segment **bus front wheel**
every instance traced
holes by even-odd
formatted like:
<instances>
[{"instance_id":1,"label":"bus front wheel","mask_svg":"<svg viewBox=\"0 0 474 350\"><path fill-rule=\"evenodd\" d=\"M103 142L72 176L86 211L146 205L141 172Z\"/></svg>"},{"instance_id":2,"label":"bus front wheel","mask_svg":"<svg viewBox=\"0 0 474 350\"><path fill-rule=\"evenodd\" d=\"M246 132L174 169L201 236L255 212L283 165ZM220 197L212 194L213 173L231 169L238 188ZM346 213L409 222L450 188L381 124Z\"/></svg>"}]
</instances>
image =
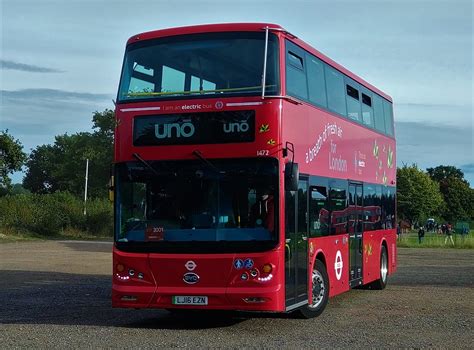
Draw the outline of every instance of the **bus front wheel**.
<instances>
[{"instance_id":1,"label":"bus front wheel","mask_svg":"<svg viewBox=\"0 0 474 350\"><path fill-rule=\"evenodd\" d=\"M320 259L315 261L314 267L312 273L312 283L310 303L303 308L299 310L300 315L306 318L311 318L319 316L324 310L328 302L329 296L329 280L325 265Z\"/></svg>"}]
</instances>

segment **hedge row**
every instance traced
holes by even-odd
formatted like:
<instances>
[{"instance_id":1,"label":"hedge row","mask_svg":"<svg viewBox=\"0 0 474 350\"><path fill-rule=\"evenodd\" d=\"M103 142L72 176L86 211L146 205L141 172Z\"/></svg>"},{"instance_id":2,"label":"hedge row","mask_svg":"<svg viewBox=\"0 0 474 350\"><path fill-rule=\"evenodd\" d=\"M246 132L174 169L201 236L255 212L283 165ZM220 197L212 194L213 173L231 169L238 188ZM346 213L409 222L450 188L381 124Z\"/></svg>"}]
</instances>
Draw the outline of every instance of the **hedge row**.
<instances>
[{"instance_id":1,"label":"hedge row","mask_svg":"<svg viewBox=\"0 0 474 350\"><path fill-rule=\"evenodd\" d=\"M8 227L32 231L45 236L54 236L66 229L71 228L87 232L94 235L103 236L111 236L113 231L113 209L111 203L105 199L94 199L87 202L87 215L83 214L84 206L83 201L67 192L57 192L52 194L32 194L8 195L0 198L0 227Z\"/></svg>"}]
</instances>

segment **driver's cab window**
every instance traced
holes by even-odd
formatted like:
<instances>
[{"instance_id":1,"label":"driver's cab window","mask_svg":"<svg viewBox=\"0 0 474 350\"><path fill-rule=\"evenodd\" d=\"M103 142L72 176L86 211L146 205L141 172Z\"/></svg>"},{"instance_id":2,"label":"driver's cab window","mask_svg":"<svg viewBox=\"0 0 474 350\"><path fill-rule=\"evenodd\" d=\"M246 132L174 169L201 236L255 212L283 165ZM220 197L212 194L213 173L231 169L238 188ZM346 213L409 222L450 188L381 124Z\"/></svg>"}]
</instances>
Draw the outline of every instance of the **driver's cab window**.
<instances>
[{"instance_id":1,"label":"driver's cab window","mask_svg":"<svg viewBox=\"0 0 474 350\"><path fill-rule=\"evenodd\" d=\"M121 192L122 199L121 203L121 223L120 238L131 238L134 232L142 237L145 226L145 222L147 215L146 186L144 183L135 182L133 183L124 183Z\"/></svg>"}]
</instances>

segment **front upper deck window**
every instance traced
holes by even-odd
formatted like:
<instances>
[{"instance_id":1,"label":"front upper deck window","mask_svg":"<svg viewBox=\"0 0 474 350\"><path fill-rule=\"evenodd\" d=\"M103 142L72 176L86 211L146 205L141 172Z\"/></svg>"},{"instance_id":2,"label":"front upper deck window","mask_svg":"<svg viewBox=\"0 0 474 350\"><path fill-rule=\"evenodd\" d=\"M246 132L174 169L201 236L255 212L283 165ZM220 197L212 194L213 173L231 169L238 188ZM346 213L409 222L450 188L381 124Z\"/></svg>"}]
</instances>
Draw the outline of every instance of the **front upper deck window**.
<instances>
[{"instance_id":1,"label":"front upper deck window","mask_svg":"<svg viewBox=\"0 0 474 350\"><path fill-rule=\"evenodd\" d=\"M265 32L231 32L184 35L148 40L131 44L127 47L118 97L119 102L154 99L166 99L196 97L218 97L241 95L260 95L262 88L262 79L265 43ZM278 44L278 40L276 36L270 33L269 38L266 83L266 94L279 94Z\"/></svg>"}]
</instances>

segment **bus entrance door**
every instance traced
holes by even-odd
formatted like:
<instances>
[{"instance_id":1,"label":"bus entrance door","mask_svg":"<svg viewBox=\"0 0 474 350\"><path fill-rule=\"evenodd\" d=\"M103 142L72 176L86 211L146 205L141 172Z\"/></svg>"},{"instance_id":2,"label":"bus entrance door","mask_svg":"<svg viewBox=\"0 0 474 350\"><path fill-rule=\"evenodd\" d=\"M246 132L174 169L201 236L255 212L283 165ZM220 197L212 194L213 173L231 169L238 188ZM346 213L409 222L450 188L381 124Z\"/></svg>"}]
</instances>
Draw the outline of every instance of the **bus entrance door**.
<instances>
[{"instance_id":1,"label":"bus entrance door","mask_svg":"<svg viewBox=\"0 0 474 350\"><path fill-rule=\"evenodd\" d=\"M349 278L351 288L362 284L362 250L363 244L362 240L363 226L363 189L362 184L350 183L349 186L349 232L350 249L349 253L350 257L350 274Z\"/></svg>"},{"instance_id":2,"label":"bus entrance door","mask_svg":"<svg viewBox=\"0 0 474 350\"><path fill-rule=\"evenodd\" d=\"M292 191L285 191L285 279L286 301L286 310L289 311L308 303L308 279L307 270L308 222L307 207L308 184L307 180L299 180L298 192Z\"/></svg>"}]
</instances>

